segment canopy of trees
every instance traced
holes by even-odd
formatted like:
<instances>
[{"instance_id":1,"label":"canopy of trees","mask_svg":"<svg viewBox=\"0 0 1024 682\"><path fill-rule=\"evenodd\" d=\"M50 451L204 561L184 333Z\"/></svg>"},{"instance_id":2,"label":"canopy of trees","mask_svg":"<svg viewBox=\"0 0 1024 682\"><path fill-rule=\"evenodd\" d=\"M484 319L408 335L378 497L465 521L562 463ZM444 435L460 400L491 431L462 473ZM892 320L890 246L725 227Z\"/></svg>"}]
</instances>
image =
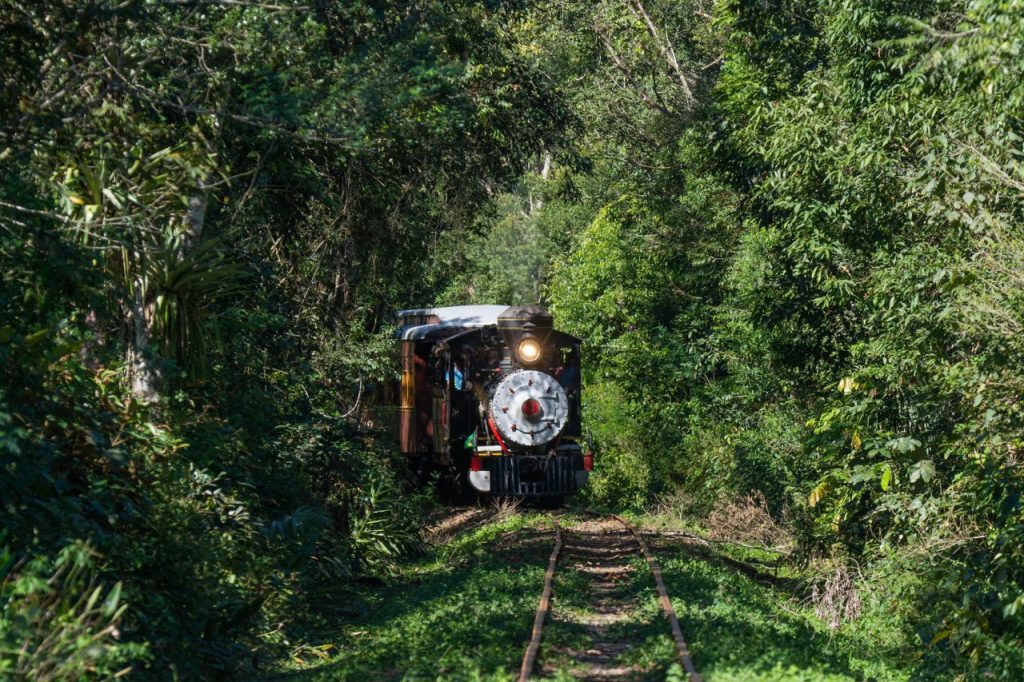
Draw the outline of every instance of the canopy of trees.
<instances>
[{"instance_id":1,"label":"canopy of trees","mask_svg":"<svg viewBox=\"0 0 1024 682\"><path fill-rule=\"evenodd\" d=\"M0 600L0 676L67 678L87 669L102 679L129 665L158 677L190 679L258 667L252 651L287 640L291 615L323 601L346 609L345 584L354 575L373 574L414 539L414 501L397 498L402 471L356 420L369 385L391 377L386 337L375 336L394 308L432 295L454 256L447 240L472 228L475 214L497 188L520 175L542 147L554 147L572 124L571 112L541 72L518 53L510 30L516 7L491 2L149 2L5 0L0 6L0 220L0 342L1 562L7 575ZM78 601L98 588L98 600Z\"/></svg>"},{"instance_id":2,"label":"canopy of trees","mask_svg":"<svg viewBox=\"0 0 1024 682\"><path fill-rule=\"evenodd\" d=\"M575 140L586 169L556 168L529 217L559 249L548 268L546 297L561 324L588 341L590 423L601 445L600 470L590 494L606 503L642 506L660 496L700 515L726 499L759 492L774 513L788 518L798 536L797 562L836 561L859 567L866 588L884 595L883 619L901 622L921 653L919 674L1018 677L1024 669L1024 597L1021 448L1024 435L1021 328L1024 321L1023 8L1016 2L675 2L612 0L593 3L558 3L537 9L519 36L557 78L584 128Z\"/></svg>"},{"instance_id":3,"label":"canopy of trees","mask_svg":"<svg viewBox=\"0 0 1024 682\"><path fill-rule=\"evenodd\" d=\"M313 0L235 1L0 0L0 678L109 677L121 670L161 679L250 675L289 641L297 613L345 613L351 581L386 578L395 557L416 549L416 512L426 504L382 433L364 420L366 395L393 375L387 326L392 309L434 302L548 303L562 328L587 340L586 410L601 453L590 500L635 508L671 498L698 516L735 497L757 492L798 537L793 562L857 565L862 584L888 589L885 613L917 641L919 675L1017 678L1024 669L1024 406L1024 7L1016 0L685 0Z\"/></svg>"}]
</instances>

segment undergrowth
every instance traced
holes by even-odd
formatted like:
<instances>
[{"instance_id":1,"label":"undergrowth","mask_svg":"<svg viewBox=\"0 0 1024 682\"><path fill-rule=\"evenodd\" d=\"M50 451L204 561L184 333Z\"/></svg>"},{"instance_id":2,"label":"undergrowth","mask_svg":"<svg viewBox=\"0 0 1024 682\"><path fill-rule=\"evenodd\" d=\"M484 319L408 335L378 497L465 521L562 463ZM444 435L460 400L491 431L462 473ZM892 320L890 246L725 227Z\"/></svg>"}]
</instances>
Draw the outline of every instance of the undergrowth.
<instances>
[{"instance_id":1,"label":"undergrowth","mask_svg":"<svg viewBox=\"0 0 1024 682\"><path fill-rule=\"evenodd\" d=\"M384 585L363 586L353 595L362 606L361 613L342 618L321 619L305 635L321 652L329 652L322 660L295 658L283 663L276 679L301 680L392 680L407 679L512 680L527 642L553 536L546 516L534 513L504 515L475 527L465 528L448 542L431 548L419 558L401 563L393 577Z\"/></svg>"}]
</instances>

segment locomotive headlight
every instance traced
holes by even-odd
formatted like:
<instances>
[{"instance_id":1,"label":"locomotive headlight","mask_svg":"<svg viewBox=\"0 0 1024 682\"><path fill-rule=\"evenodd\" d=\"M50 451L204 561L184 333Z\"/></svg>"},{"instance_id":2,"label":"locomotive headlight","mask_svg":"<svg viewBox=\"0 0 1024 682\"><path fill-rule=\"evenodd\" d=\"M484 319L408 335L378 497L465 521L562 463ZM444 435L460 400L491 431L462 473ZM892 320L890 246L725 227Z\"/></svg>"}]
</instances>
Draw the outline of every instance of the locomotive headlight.
<instances>
[{"instance_id":1,"label":"locomotive headlight","mask_svg":"<svg viewBox=\"0 0 1024 682\"><path fill-rule=\"evenodd\" d=\"M539 343L536 339L530 338L525 338L519 344L517 348L517 354L520 361L525 364L531 364L537 361L541 355L541 348Z\"/></svg>"}]
</instances>

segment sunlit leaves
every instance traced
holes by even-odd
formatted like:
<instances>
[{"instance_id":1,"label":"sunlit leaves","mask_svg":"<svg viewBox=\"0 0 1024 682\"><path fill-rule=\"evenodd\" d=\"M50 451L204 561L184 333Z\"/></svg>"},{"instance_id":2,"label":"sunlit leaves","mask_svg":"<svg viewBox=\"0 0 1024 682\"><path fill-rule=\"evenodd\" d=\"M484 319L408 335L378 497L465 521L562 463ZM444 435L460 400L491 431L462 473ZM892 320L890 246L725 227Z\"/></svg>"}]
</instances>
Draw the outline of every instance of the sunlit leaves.
<instances>
[{"instance_id":1,"label":"sunlit leaves","mask_svg":"<svg viewBox=\"0 0 1024 682\"><path fill-rule=\"evenodd\" d=\"M829 485L828 481L823 481L815 486L808 495L807 502L810 507L814 507L820 503L825 497L829 490Z\"/></svg>"},{"instance_id":2,"label":"sunlit leaves","mask_svg":"<svg viewBox=\"0 0 1024 682\"><path fill-rule=\"evenodd\" d=\"M928 483L936 475L936 469L934 463L930 460L921 460L914 465L911 469L909 479L912 484L919 480L924 483Z\"/></svg>"}]
</instances>

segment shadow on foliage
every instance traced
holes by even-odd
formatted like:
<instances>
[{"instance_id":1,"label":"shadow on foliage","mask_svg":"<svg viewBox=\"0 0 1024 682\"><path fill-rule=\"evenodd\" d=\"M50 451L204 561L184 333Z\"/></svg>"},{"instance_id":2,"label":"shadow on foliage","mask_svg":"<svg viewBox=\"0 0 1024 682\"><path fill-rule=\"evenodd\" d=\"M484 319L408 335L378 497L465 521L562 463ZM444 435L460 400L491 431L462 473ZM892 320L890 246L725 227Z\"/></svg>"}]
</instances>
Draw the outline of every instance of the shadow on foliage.
<instances>
[{"instance_id":1,"label":"shadow on foliage","mask_svg":"<svg viewBox=\"0 0 1024 682\"><path fill-rule=\"evenodd\" d=\"M365 617L325 623L319 637L307 635L306 640L338 645L334 659L305 669L271 674L261 679L270 680L366 679L381 680L413 678L429 679L513 672L526 644L547 557L551 547L551 533L546 530L525 530L503 533L490 541L471 540L466 547L457 542L436 548L434 558L449 557L418 572L413 565L397 585L387 589L363 591L359 596L372 605Z\"/></svg>"},{"instance_id":2,"label":"shadow on foliage","mask_svg":"<svg viewBox=\"0 0 1024 682\"><path fill-rule=\"evenodd\" d=\"M807 593L800 581L776 577L718 553L679 543L672 549L664 544L658 553L666 585L676 607L680 623L699 671L708 674L729 674L741 671L744 676L763 674L769 677L784 675L786 679L826 679L835 677L878 679L878 661L900 661L906 652L882 650L876 643L865 643L843 631L829 632L824 626L816 627L810 616L799 612L801 608L791 600ZM786 607L787 602L793 603L793 611Z\"/></svg>"}]
</instances>

